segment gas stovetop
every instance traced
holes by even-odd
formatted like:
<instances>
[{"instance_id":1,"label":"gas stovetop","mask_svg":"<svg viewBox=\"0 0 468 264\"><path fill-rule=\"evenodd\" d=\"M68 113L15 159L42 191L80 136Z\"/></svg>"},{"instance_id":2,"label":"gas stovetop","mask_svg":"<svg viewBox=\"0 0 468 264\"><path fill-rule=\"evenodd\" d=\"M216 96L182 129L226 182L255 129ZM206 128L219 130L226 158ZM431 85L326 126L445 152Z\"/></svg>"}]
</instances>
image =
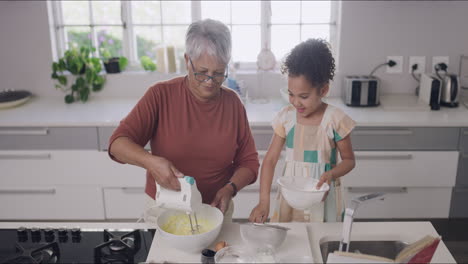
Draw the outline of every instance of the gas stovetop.
<instances>
[{"instance_id":1,"label":"gas stovetop","mask_svg":"<svg viewBox=\"0 0 468 264\"><path fill-rule=\"evenodd\" d=\"M155 229L127 229L55 228L20 227L16 229L0 229L0 264L7 263L132 263L145 262L149 252L154 235Z\"/></svg>"}]
</instances>

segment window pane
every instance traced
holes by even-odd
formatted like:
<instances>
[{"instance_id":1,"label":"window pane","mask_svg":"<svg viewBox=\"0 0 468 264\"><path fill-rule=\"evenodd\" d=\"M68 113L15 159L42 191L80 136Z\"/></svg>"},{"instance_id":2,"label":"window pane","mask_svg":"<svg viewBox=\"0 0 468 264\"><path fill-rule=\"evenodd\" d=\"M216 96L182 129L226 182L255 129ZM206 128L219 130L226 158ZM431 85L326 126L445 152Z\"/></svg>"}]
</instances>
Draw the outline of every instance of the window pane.
<instances>
[{"instance_id":1,"label":"window pane","mask_svg":"<svg viewBox=\"0 0 468 264\"><path fill-rule=\"evenodd\" d=\"M271 4L272 10L271 23L275 24L282 23L294 23L298 24L300 21L300 1L272 1Z\"/></svg>"},{"instance_id":2,"label":"window pane","mask_svg":"<svg viewBox=\"0 0 468 264\"><path fill-rule=\"evenodd\" d=\"M302 40L306 40L310 38L321 38L326 40L329 41L329 37L330 27L329 25L303 25L302 28L302 34L301 36Z\"/></svg>"},{"instance_id":3,"label":"window pane","mask_svg":"<svg viewBox=\"0 0 468 264\"><path fill-rule=\"evenodd\" d=\"M120 1L92 1L94 23L99 24L114 24L118 25L122 24L121 17L121 6Z\"/></svg>"},{"instance_id":4,"label":"window pane","mask_svg":"<svg viewBox=\"0 0 468 264\"><path fill-rule=\"evenodd\" d=\"M260 17L261 1L232 1L232 24L260 24L261 19Z\"/></svg>"},{"instance_id":5,"label":"window pane","mask_svg":"<svg viewBox=\"0 0 468 264\"><path fill-rule=\"evenodd\" d=\"M187 24L191 23L191 1L162 1L161 3L162 7L163 24Z\"/></svg>"},{"instance_id":6,"label":"window pane","mask_svg":"<svg viewBox=\"0 0 468 264\"><path fill-rule=\"evenodd\" d=\"M329 23L330 21L331 5L331 1L302 1L302 22L305 23Z\"/></svg>"},{"instance_id":7,"label":"window pane","mask_svg":"<svg viewBox=\"0 0 468 264\"><path fill-rule=\"evenodd\" d=\"M160 1L131 1L132 14L132 18L135 24L161 24Z\"/></svg>"},{"instance_id":8,"label":"window pane","mask_svg":"<svg viewBox=\"0 0 468 264\"><path fill-rule=\"evenodd\" d=\"M280 61L282 60L284 56L292 50L292 48L300 42L299 30L299 26L278 26L272 25L271 28L272 50L277 60Z\"/></svg>"},{"instance_id":9,"label":"window pane","mask_svg":"<svg viewBox=\"0 0 468 264\"><path fill-rule=\"evenodd\" d=\"M210 18L213 19L218 20L224 23L228 24L231 22L230 17L230 1L202 1L201 4L201 15L202 19Z\"/></svg>"},{"instance_id":10,"label":"window pane","mask_svg":"<svg viewBox=\"0 0 468 264\"><path fill-rule=\"evenodd\" d=\"M233 61L251 62L255 62L258 55L260 51L260 40L261 36L260 31L260 26L233 26L232 29L232 42L233 40L232 57Z\"/></svg>"},{"instance_id":11,"label":"window pane","mask_svg":"<svg viewBox=\"0 0 468 264\"><path fill-rule=\"evenodd\" d=\"M156 46L162 42L161 27L159 26L150 27L142 26L135 26L134 31L136 36L137 46L137 57L139 58L142 56L147 56L153 59L156 59L156 55L155 50Z\"/></svg>"},{"instance_id":12,"label":"window pane","mask_svg":"<svg viewBox=\"0 0 468 264\"><path fill-rule=\"evenodd\" d=\"M91 32L89 27L64 27L66 42L66 49L70 49L71 46L81 47L84 46L89 47L92 45L91 38Z\"/></svg>"},{"instance_id":13,"label":"window pane","mask_svg":"<svg viewBox=\"0 0 468 264\"><path fill-rule=\"evenodd\" d=\"M96 27L97 40L98 46L98 50L101 57L117 57L123 55L122 40L123 33L121 27Z\"/></svg>"},{"instance_id":14,"label":"window pane","mask_svg":"<svg viewBox=\"0 0 468 264\"><path fill-rule=\"evenodd\" d=\"M86 24L90 25L89 5L89 1L60 1L61 5L63 22L67 25L74 24L79 24L81 25Z\"/></svg>"},{"instance_id":15,"label":"window pane","mask_svg":"<svg viewBox=\"0 0 468 264\"><path fill-rule=\"evenodd\" d=\"M173 45L176 47L184 47L185 45L185 36L188 26L164 26L163 31L165 44Z\"/></svg>"}]
</instances>

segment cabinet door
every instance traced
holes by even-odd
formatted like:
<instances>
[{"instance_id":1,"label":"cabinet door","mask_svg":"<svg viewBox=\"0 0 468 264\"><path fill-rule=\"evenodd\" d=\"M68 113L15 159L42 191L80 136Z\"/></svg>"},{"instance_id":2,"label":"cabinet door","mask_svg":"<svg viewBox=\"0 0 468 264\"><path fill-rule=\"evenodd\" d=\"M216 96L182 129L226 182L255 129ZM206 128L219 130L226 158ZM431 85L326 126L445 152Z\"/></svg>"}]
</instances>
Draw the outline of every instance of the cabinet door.
<instances>
[{"instance_id":1,"label":"cabinet door","mask_svg":"<svg viewBox=\"0 0 468 264\"><path fill-rule=\"evenodd\" d=\"M468 211L467 207L468 201L468 188L464 188L458 187L453 189L451 205L450 213L450 217L453 218L468 218Z\"/></svg>"},{"instance_id":2,"label":"cabinet door","mask_svg":"<svg viewBox=\"0 0 468 264\"><path fill-rule=\"evenodd\" d=\"M0 129L0 150L42 150L46 149L51 150L65 150L76 149L81 150L88 149L97 150L98 146L97 127L32 127L5 127Z\"/></svg>"},{"instance_id":3,"label":"cabinet door","mask_svg":"<svg viewBox=\"0 0 468 264\"><path fill-rule=\"evenodd\" d=\"M66 186L51 185L47 186L8 186L2 185L0 188L0 219L3 220L95 220L104 220L104 208L101 188L97 186L72 185Z\"/></svg>"},{"instance_id":4,"label":"cabinet door","mask_svg":"<svg viewBox=\"0 0 468 264\"><path fill-rule=\"evenodd\" d=\"M449 214L452 188L448 187L438 187L422 188L414 187L410 188L398 187L373 187L367 188L347 187L345 191L346 204L349 205L352 198L376 192L382 192L386 193L384 200L377 200L361 204L355 214L355 219L366 218L385 218L389 219L396 218L448 218Z\"/></svg>"},{"instance_id":5,"label":"cabinet door","mask_svg":"<svg viewBox=\"0 0 468 264\"><path fill-rule=\"evenodd\" d=\"M456 182L457 186L459 186L468 187L468 129L466 128L465 128L461 130L460 143L460 155L458 171Z\"/></svg>"},{"instance_id":6,"label":"cabinet door","mask_svg":"<svg viewBox=\"0 0 468 264\"><path fill-rule=\"evenodd\" d=\"M141 218L145 208L146 193L144 191L144 187L143 186L139 187L113 187L115 188L108 187L104 188L105 218L110 220L113 219L130 219L135 220Z\"/></svg>"},{"instance_id":7,"label":"cabinet door","mask_svg":"<svg viewBox=\"0 0 468 264\"><path fill-rule=\"evenodd\" d=\"M453 187L455 184L455 180L457 172L458 156L458 151L410 151L406 152L398 151L355 151L356 162L356 166L350 173L342 178L345 186L352 187L440 187Z\"/></svg>"}]
</instances>

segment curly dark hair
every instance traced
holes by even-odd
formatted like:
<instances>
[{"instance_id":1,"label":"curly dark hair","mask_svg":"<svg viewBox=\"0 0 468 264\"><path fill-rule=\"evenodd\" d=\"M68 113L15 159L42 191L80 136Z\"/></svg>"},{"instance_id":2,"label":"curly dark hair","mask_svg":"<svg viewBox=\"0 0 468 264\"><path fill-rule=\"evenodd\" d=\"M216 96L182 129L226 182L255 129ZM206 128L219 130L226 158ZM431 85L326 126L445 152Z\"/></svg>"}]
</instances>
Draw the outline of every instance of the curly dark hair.
<instances>
[{"instance_id":1,"label":"curly dark hair","mask_svg":"<svg viewBox=\"0 0 468 264\"><path fill-rule=\"evenodd\" d=\"M309 39L295 46L287 56L281 68L281 72L289 76L296 77L303 75L314 87L318 87L320 88L331 80L333 80L335 68L335 61L331 53L328 42L322 39Z\"/></svg>"}]
</instances>

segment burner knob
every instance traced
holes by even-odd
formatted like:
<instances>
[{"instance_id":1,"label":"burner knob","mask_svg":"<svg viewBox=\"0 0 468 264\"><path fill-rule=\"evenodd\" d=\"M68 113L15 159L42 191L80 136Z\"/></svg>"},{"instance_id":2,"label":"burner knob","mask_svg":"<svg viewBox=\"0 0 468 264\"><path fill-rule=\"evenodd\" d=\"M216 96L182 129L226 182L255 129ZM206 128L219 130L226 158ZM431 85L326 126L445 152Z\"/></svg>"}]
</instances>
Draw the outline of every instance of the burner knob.
<instances>
[{"instance_id":1,"label":"burner knob","mask_svg":"<svg viewBox=\"0 0 468 264\"><path fill-rule=\"evenodd\" d=\"M67 236L67 234L68 230L65 228L59 228L58 231L59 236L60 236L64 237L62 236Z\"/></svg>"},{"instance_id":2,"label":"burner knob","mask_svg":"<svg viewBox=\"0 0 468 264\"><path fill-rule=\"evenodd\" d=\"M34 236L39 236L41 235L40 230L40 229L36 227L32 227L31 230L31 235Z\"/></svg>"},{"instance_id":3,"label":"burner knob","mask_svg":"<svg viewBox=\"0 0 468 264\"><path fill-rule=\"evenodd\" d=\"M23 236L27 236L27 228L25 227L19 227L17 231L18 235Z\"/></svg>"},{"instance_id":4,"label":"burner knob","mask_svg":"<svg viewBox=\"0 0 468 264\"><path fill-rule=\"evenodd\" d=\"M48 228L44 229L44 234L47 236L53 236L54 234L54 230L51 228Z\"/></svg>"},{"instance_id":5,"label":"burner knob","mask_svg":"<svg viewBox=\"0 0 468 264\"><path fill-rule=\"evenodd\" d=\"M81 229L77 227L76 228L72 228L71 232L72 234L72 236L80 236L81 232Z\"/></svg>"}]
</instances>

